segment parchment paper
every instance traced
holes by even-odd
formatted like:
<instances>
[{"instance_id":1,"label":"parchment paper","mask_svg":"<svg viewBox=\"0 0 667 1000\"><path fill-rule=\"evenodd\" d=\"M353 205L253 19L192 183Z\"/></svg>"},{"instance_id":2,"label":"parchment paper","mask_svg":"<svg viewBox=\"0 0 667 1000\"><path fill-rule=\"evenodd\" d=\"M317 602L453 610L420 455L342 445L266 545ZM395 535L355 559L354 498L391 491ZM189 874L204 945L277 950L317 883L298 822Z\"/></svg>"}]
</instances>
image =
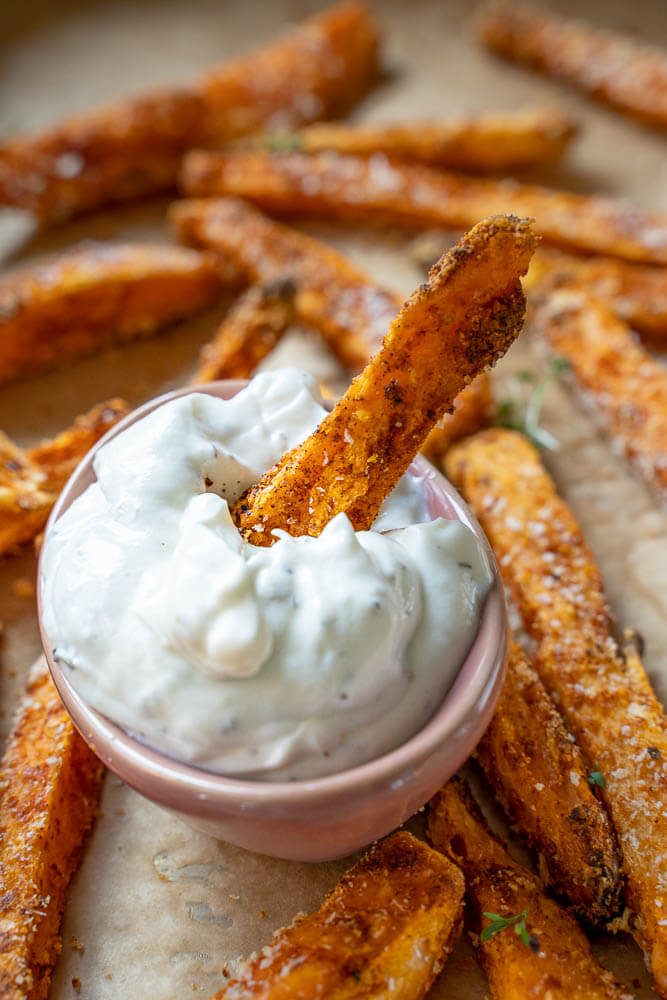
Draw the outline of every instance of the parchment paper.
<instances>
[{"instance_id":1,"label":"parchment paper","mask_svg":"<svg viewBox=\"0 0 667 1000\"><path fill-rule=\"evenodd\" d=\"M223 966L232 974L237 960L263 945L298 912L313 909L351 860L309 866L262 858L197 834L108 775L98 823L71 891L52 999L118 1000L130 995L165 1000L198 992L208 995L224 983ZM85 4L82 0L40 0L29 5L6 3L0 11L3 45L0 85L0 127L7 131L47 124L63 114L155 84L184 81L217 62L272 37L282 25L323 5L286 0L225 3L206 0ZM385 32L391 77L357 112L369 118L434 117L487 108L509 109L555 100L576 112L585 130L565 165L542 178L574 188L626 196L647 209L667 210L667 150L664 138L592 104L556 84L500 62L473 46L470 24L476 4L460 0L394 0L374 5ZM574 508L603 571L609 598L620 624L638 628L646 640L646 665L663 700L667 697L667 519L644 488L611 453L573 399L559 387L549 396L544 422L562 446L546 458L562 492ZM136 403L179 384L190 374L198 351L225 310L221 306L150 341L113 350L58 372L0 390L0 426L24 445L58 431L95 402L117 393ZM28 260L84 237L168 240L163 221L165 201L97 215L40 235L19 213L0 216L0 252L6 263ZM28 552L0 563L0 617L4 623L0 725L4 737L28 666L39 653L33 598L34 558ZM311 230L347 253L387 285L408 293L423 276L409 256L409 237L392 233L347 231L311 226ZM586 5L560 0L552 6L663 43L667 40L667 13L661 0L590 0ZM467 941L461 941L432 994L436 998L479 1000L487 991ZM598 938L597 953L642 998L652 997L637 948L627 938ZM339 383L344 375L316 342L295 330L268 361L271 365L295 361ZM499 397L512 370L539 366L527 333L498 367L494 383Z\"/></svg>"}]
</instances>

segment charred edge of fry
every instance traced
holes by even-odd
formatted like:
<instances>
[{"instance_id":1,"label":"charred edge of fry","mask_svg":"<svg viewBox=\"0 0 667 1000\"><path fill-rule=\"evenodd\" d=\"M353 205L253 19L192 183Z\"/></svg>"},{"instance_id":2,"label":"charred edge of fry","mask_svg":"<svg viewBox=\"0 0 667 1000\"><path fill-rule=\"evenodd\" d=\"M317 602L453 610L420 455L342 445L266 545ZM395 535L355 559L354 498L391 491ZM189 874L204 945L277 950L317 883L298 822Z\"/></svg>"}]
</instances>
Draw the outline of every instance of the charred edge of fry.
<instances>
[{"instance_id":1,"label":"charred edge of fry","mask_svg":"<svg viewBox=\"0 0 667 1000\"><path fill-rule=\"evenodd\" d=\"M44 665L29 678L26 698L21 706L0 769L0 866L3 876L3 910L0 922L2 945L0 956L0 994L12 1000L45 1000L53 968L61 947L59 932L69 882L77 868L93 822L103 776L103 766L81 739L63 706Z\"/></svg>"},{"instance_id":2,"label":"charred edge of fry","mask_svg":"<svg viewBox=\"0 0 667 1000\"><path fill-rule=\"evenodd\" d=\"M286 278L259 286L253 286L233 304L214 337L202 350L197 371L191 380L193 384L200 384L220 379L249 378L259 364L274 348L288 329L296 320L295 299L298 288L292 279Z\"/></svg>"},{"instance_id":3,"label":"charred edge of fry","mask_svg":"<svg viewBox=\"0 0 667 1000\"><path fill-rule=\"evenodd\" d=\"M460 930L464 884L460 871L446 858L406 832L399 832L376 844L336 885L316 913L297 918L293 925L279 932L261 954L249 962L236 980L231 981L216 996L216 1000L238 995L241 990L245 997L289 995L343 995L352 997L384 995L389 982L400 996L423 997L447 959Z\"/></svg>"},{"instance_id":4,"label":"charred edge of fry","mask_svg":"<svg viewBox=\"0 0 667 1000\"><path fill-rule=\"evenodd\" d=\"M553 703L520 647L512 642L506 679L494 716L476 751L479 761L496 793L518 829L538 855L550 883L556 891L570 900L580 918L589 924L602 924L619 913L622 884L620 855L614 833L604 808L596 799L588 782L591 767L586 765L578 745L574 743Z\"/></svg>"},{"instance_id":5,"label":"charred edge of fry","mask_svg":"<svg viewBox=\"0 0 667 1000\"><path fill-rule=\"evenodd\" d=\"M242 533L256 544L273 544L272 530L282 528L293 534L317 535L336 514L345 511L356 529L369 529L381 503L412 460L436 421L450 408L460 389L485 367L495 362L515 339L523 318L524 302L519 278L526 270L536 243L529 221L498 217L479 223L431 271L427 282L412 294L392 324L381 349L309 439L282 459L263 479L235 504L232 512Z\"/></svg>"}]
</instances>

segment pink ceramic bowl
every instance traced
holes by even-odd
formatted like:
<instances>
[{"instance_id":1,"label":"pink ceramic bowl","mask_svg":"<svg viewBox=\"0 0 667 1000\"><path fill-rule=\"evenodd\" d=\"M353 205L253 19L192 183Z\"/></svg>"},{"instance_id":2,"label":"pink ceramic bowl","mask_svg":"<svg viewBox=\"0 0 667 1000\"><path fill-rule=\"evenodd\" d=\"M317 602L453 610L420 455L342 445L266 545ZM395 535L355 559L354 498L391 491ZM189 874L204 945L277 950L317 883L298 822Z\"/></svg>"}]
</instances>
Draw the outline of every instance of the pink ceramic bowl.
<instances>
[{"instance_id":1,"label":"pink ceramic bowl","mask_svg":"<svg viewBox=\"0 0 667 1000\"><path fill-rule=\"evenodd\" d=\"M38 595L42 640L51 673L65 705L81 735L107 766L141 794L178 814L194 828L250 850L287 859L316 862L342 857L395 829L421 807L470 755L488 725L503 681L508 645L508 629L503 589L495 563L481 529L454 488L420 455L410 469L421 479L431 515L460 520L472 529L485 547L495 574L493 584L484 606L478 635L455 681L437 712L418 734L397 749L369 763L327 777L281 783L239 780L216 775L176 760L140 742L83 702L52 655L52 646L42 624L42 577L40 565ZM46 531L95 478L92 463L97 450L135 421L167 401L194 390L187 388L152 400L121 421L90 452L71 477L51 515ZM209 384L196 390L225 398L234 395L245 383L237 380Z\"/></svg>"}]
</instances>

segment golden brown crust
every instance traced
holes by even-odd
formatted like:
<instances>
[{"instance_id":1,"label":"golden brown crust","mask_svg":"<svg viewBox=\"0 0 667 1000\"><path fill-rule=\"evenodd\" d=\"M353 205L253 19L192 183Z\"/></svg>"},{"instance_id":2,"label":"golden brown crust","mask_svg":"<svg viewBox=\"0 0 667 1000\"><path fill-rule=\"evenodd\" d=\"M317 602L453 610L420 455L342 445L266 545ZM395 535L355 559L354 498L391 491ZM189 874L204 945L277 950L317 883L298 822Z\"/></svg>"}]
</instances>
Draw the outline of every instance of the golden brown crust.
<instances>
[{"instance_id":1,"label":"golden brown crust","mask_svg":"<svg viewBox=\"0 0 667 1000\"><path fill-rule=\"evenodd\" d=\"M478 957L488 978L491 997L495 1000L525 1000L532 997L553 1000L631 1000L632 994L594 960L588 941L572 917L547 896L539 880L512 859L498 839L490 833L466 785L454 778L432 800L429 811L428 830L432 844L451 858L464 871L473 941ZM483 914L492 913L507 918L518 915L527 910L525 921L535 951L521 939L512 926L497 933L488 941L482 943L478 935L493 921Z\"/></svg>"},{"instance_id":2,"label":"golden brown crust","mask_svg":"<svg viewBox=\"0 0 667 1000\"><path fill-rule=\"evenodd\" d=\"M313 153L329 150L348 154L368 156L378 152L398 160L406 160L476 172L490 172L550 163L559 158L578 129L572 119L557 108L541 108L510 113L490 113L442 122L419 122L383 125L334 123L315 124L288 136L265 137L264 144L278 144L282 141L296 150Z\"/></svg>"},{"instance_id":3,"label":"golden brown crust","mask_svg":"<svg viewBox=\"0 0 667 1000\"><path fill-rule=\"evenodd\" d=\"M480 19L479 34L482 41L494 51L515 61L526 63L558 78L568 81L592 96L631 116L659 128L667 128L667 59L664 53L622 35L598 29L584 22L564 19L548 12L542 7L522 6L513 2L497 2L490 5Z\"/></svg>"},{"instance_id":4,"label":"golden brown crust","mask_svg":"<svg viewBox=\"0 0 667 1000\"><path fill-rule=\"evenodd\" d=\"M29 210L49 223L105 205L174 189L181 155L190 147L220 142L271 125L295 126L341 112L364 91L377 73L377 31L363 3L342 3L306 21L272 43L209 74L188 89L158 91L65 120L50 130L5 142L0 148L0 202Z\"/></svg>"},{"instance_id":5,"label":"golden brown crust","mask_svg":"<svg viewBox=\"0 0 667 1000\"><path fill-rule=\"evenodd\" d=\"M120 399L113 399L96 406L89 412L77 418L75 424L54 438L43 442L27 451L18 448L4 435L0 433L0 556L35 538L43 528L60 491L75 468L95 442L128 412L128 405Z\"/></svg>"},{"instance_id":6,"label":"golden brown crust","mask_svg":"<svg viewBox=\"0 0 667 1000\"><path fill-rule=\"evenodd\" d=\"M217 153L192 150L185 158L181 180L188 195L196 197L234 196L249 199L274 215L297 217L303 215L360 223L386 223L416 229L471 228L479 219L502 212L535 219L535 231L550 243L584 252L601 253L646 263L667 264L667 216L645 213L617 201L504 180L484 179L446 172L418 164L401 163L330 153L312 154L289 153L274 155L258 152Z\"/></svg>"},{"instance_id":7,"label":"golden brown crust","mask_svg":"<svg viewBox=\"0 0 667 1000\"><path fill-rule=\"evenodd\" d=\"M578 390L580 398L612 445L642 476L663 504L667 504L667 371L637 341L632 331L624 321L616 316L611 307L601 300L592 298L582 286L574 285L555 289L543 299L534 311L533 325L552 353L567 359L569 363L568 373Z\"/></svg>"},{"instance_id":8,"label":"golden brown crust","mask_svg":"<svg viewBox=\"0 0 667 1000\"><path fill-rule=\"evenodd\" d=\"M277 344L287 330L295 321L294 299L296 290L294 283L289 279L268 284L251 286L231 307L212 340L205 345L200 355L198 368L191 380L194 385L222 379L247 379L252 375L258 365Z\"/></svg>"},{"instance_id":9,"label":"golden brown crust","mask_svg":"<svg viewBox=\"0 0 667 1000\"><path fill-rule=\"evenodd\" d=\"M0 915L0 994L4 1000L45 1000L54 965L61 948L59 932L69 882L79 863L84 845L93 823L103 775L103 766L82 740L62 705L45 666L32 674L0 768L0 871L2 903Z\"/></svg>"},{"instance_id":10,"label":"golden brown crust","mask_svg":"<svg viewBox=\"0 0 667 1000\"><path fill-rule=\"evenodd\" d=\"M221 279L211 257L185 248L145 244L110 244L87 241L47 261L26 267L0 278L0 384L60 365L113 344L152 334L159 328L202 309L214 300L221 288Z\"/></svg>"},{"instance_id":11,"label":"golden brown crust","mask_svg":"<svg viewBox=\"0 0 667 1000\"><path fill-rule=\"evenodd\" d=\"M555 489L534 448L518 433L498 429L483 432L452 447L446 458L447 474L465 495L494 548L501 571L538 649L532 663L558 704L590 765L602 774L607 785L600 790L615 827L623 858L627 901L635 915L633 933L643 949L660 996L667 996L667 853L664 849L667 835L667 738L663 711L638 660L630 667L619 654L610 631L611 623L599 572L573 515Z\"/></svg>"},{"instance_id":12,"label":"golden brown crust","mask_svg":"<svg viewBox=\"0 0 667 1000\"><path fill-rule=\"evenodd\" d=\"M594 795L587 779L590 772L577 745L567 731L560 715L520 647L512 642L506 678L493 718L476 751L486 775L519 831L539 854L541 867L556 891L568 898L580 918L589 923L601 924L611 919L620 909L621 875L620 857L614 833L606 813Z\"/></svg>"},{"instance_id":13,"label":"golden brown crust","mask_svg":"<svg viewBox=\"0 0 667 1000\"><path fill-rule=\"evenodd\" d=\"M381 348L313 434L301 445L291 451L233 506L232 513L242 534L256 544L272 545L276 527L294 535L318 535L335 515L345 511L355 530L369 529L383 501L418 452L432 427L453 402L462 387L506 352L521 328L525 306L519 278L525 273L536 244L529 221L501 216L481 222L434 265L426 282L411 295L392 324Z\"/></svg>"},{"instance_id":14,"label":"golden brown crust","mask_svg":"<svg viewBox=\"0 0 667 1000\"><path fill-rule=\"evenodd\" d=\"M176 202L170 208L171 223L180 241L217 252L228 281L235 279L239 283L268 283L289 278L296 286L294 305L297 318L303 324L317 329L334 355L345 365L355 371L359 370L379 348L386 332L402 305L400 297L378 285L357 269L343 256L319 241L269 219L250 204L231 199ZM483 374L461 392L455 401L454 412L443 417L442 426L435 429L427 442L431 458L441 454L450 442L487 424L491 405L488 377Z\"/></svg>"},{"instance_id":15,"label":"golden brown crust","mask_svg":"<svg viewBox=\"0 0 667 1000\"><path fill-rule=\"evenodd\" d=\"M216 994L215 1000L284 1000L288 997L298 997L302 1000L373 1000L421 1000L447 959L458 936L463 909L463 879L459 870L446 858L406 832L399 832L375 845L337 884L317 912L297 919L292 926L279 932L268 946L246 966L241 975Z\"/></svg>"},{"instance_id":16,"label":"golden brown crust","mask_svg":"<svg viewBox=\"0 0 667 1000\"><path fill-rule=\"evenodd\" d=\"M540 248L534 257L524 284L530 306L531 299L541 300L550 288L575 283L584 287L594 297L607 301L618 315L623 319L645 339L659 346L667 343L667 268L635 264L603 257L578 257L550 249Z\"/></svg>"}]
</instances>

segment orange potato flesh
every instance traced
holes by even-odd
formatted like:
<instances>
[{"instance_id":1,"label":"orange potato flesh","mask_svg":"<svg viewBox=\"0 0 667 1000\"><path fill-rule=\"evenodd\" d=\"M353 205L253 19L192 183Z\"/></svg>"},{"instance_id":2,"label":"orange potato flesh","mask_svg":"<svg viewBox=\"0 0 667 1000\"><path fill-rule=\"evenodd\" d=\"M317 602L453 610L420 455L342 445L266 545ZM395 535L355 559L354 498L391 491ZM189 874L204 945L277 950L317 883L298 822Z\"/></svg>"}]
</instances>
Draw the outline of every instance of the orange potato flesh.
<instances>
[{"instance_id":1,"label":"orange potato flesh","mask_svg":"<svg viewBox=\"0 0 667 1000\"><path fill-rule=\"evenodd\" d=\"M563 19L540 8L513 3L499 2L489 6L480 20L479 35L482 41L494 51L515 61L525 63L572 84L595 98L633 117L659 128L667 128L667 58L662 51L645 46L630 38L599 29L580 21Z\"/></svg>"},{"instance_id":2,"label":"orange potato flesh","mask_svg":"<svg viewBox=\"0 0 667 1000\"><path fill-rule=\"evenodd\" d=\"M195 385L222 379L246 379L250 377L260 362L268 355L295 320L294 298L296 289L292 281L288 279L261 286L253 286L239 298L230 309L214 337L202 350L197 370L190 382Z\"/></svg>"},{"instance_id":3,"label":"orange potato flesh","mask_svg":"<svg viewBox=\"0 0 667 1000\"><path fill-rule=\"evenodd\" d=\"M488 829L466 785L461 780L453 779L436 794L430 805L428 824L429 837L434 846L452 859L464 871L467 898L470 904L470 923L477 955L487 976L492 1000L526 1000L534 997L543 1000L632 1000L632 993L597 963L584 934L570 915L547 896L539 879L512 859L501 843ZM508 918L518 915L526 910L525 923L534 948L523 942L512 926L498 932L488 941L482 942L478 935L492 922L485 912Z\"/></svg>"},{"instance_id":4,"label":"orange potato flesh","mask_svg":"<svg viewBox=\"0 0 667 1000\"><path fill-rule=\"evenodd\" d=\"M642 212L617 201L524 184L511 180L483 179L447 172L419 164L390 162L386 157L363 158L333 153L272 155L260 152L215 153L197 150L186 155L182 173L183 188L190 197L237 196L254 202L271 214L289 217L316 217L364 224L383 223L417 229L468 228L481 218L503 212L535 218L535 232L554 245L590 253L601 253L639 262L667 264L667 216Z\"/></svg>"},{"instance_id":5,"label":"orange potato flesh","mask_svg":"<svg viewBox=\"0 0 667 1000\"><path fill-rule=\"evenodd\" d=\"M77 868L85 842L93 824L103 776L103 765L81 739L63 706L45 666L29 677L26 699L21 706L0 767L0 871L2 878L2 909L0 915L0 994L4 1000L43 1000L47 997L52 971L61 948L59 932L69 882Z\"/></svg>"},{"instance_id":6,"label":"orange potato flesh","mask_svg":"<svg viewBox=\"0 0 667 1000\"><path fill-rule=\"evenodd\" d=\"M377 72L377 32L367 9L362 3L341 3L307 20L273 42L210 73L188 88L157 91L64 120L50 130L11 139L0 146L0 202L29 210L46 222L56 222L101 206L173 190L184 150L199 145L215 145L264 127L293 127L344 111L371 83Z\"/></svg>"},{"instance_id":7,"label":"orange potato flesh","mask_svg":"<svg viewBox=\"0 0 667 1000\"><path fill-rule=\"evenodd\" d=\"M243 536L256 544L271 545L275 539L271 532L278 527L294 535L318 535L335 515L344 511L356 530L369 529L383 501L411 463L436 421L450 408L461 387L504 354L521 329L525 304L519 278L525 273L537 242L528 221L502 216L481 222L433 267L426 282L411 295L392 324L379 351L307 441L291 451L235 504L231 512Z\"/></svg>"},{"instance_id":8,"label":"orange potato flesh","mask_svg":"<svg viewBox=\"0 0 667 1000\"><path fill-rule=\"evenodd\" d=\"M128 405L117 398L97 406L77 420L74 425L53 439L45 441L25 452L12 443L5 435L0 435L0 556L35 538L43 529L60 491L75 468L96 441L128 412Z\"/></svg>"},{"instance_id":9,"label":"orange potato flesh","mask_svg":"<svg viewBox=\"0 0 667 1000\"><path fill-rule=\"evenodd\" d=\"M590 295L608 302L619 317L623 319L645 339L659 346L667 343L667 268L633 264L624 261L601 257L582 258L552 250L540 249L534 257L524 284L530 302L533 297L539 300L550 288L572 283L585 287Z\"/></svg>"},{"instance_id":10,"label":"orange potato flesh","mask_svg":"<svg viewBox=\"0 0 667 1000\"><path fill-rule=\"evenodd\" d=\"M570 508L560 499L534 448L518 433L498 429L485 431L453 446L445 459L446 473L467 499L492 544L505 581L538 648L532 662L549 692L553 694L587 760L603 775L606 785L600 792L608 808L621 847L627 902L634 914L631 929L645 956L659 994L667 997L667 852L663 849L667 839L667 742L664 713L639 662L631 666L620 656L611 633L611 617L605 602L600 574Z\"/></svg>"},{"instance_id":11,"label":"orange potato flesh","mask_svg":"<svg viewBox=\"0 0 667 1000\"><path fill-rule=\"evenodd\" d=\"M488 779L519 831L539 854L540 868L556 891L567 898L580 918L591 924L604 924L620 911L621 877L620 857L614 832L604 809L595 797L587 779L590 771L577 744L573 742L556 708L520 647L512 642L506 678L493 718L476 751Z\"/></svg>"},{"instance_id":12,"label":"orange potato flesh","mask_svg":"<svg viewBox=\"0 0 667 1000\"><path fill-rule=\"evenodd\" d=\"M216 995L215 1000L286 1000L290 997L308 1000L422 1000L449 955L459 933L463 909L463 878L455 864L406 832L398 832L377 844L340 880L316 913L296 918L291 926L278 932L271 943Z\"/></svg>"},{"instance_id":13,"label":"orange potato flesh","mask_svg":"<svg viewBox=\"0 0 667 1000\"><path fill-rule=\"evenodd\" d=\"M85 242L49 260L0 277L0 384L55 367L114 344L149 335L172 322L195 313L210 304L219 294L223 282L210 257L184 248L156 245Z\"/></svg>"},{"instance_id":14,"label":"orange potato flesh","mask_svg":"<svg viewBox=\"0 0 667 1000\"><path fill-rule=\"evenodd\" d=\"M379 152L393 158L476 172L490 172L550 163L559 158L577 130L572 119L556 108L542 108L511 113L490 113L442 122L420 122L374 125L370 124L318 123L291 134L266 135L264 143L280 152L280 144L302 152L313 153L330 150L342 153L366 156Z\"/></svg>"},{"instance_id":15,"label":"orange potato flesh","mask_svg":"<svg viewBox=\"0 0 667 1000\"><path fill-rule=\"evenodd\" d=\"M554 289L534 311L533 325L552 353L570 362L569 372L582 400L615 450L634 466L663 504L667 504L667 370L642 347L627 324L615 315L611 307L601 300L590 297L584 287L573 286Z\"/></svg>"},{"instance_id":16,"label":"orange potato flesh","mask_svg":"<svg viewBox=\"0 0 667 1000\"><path fill-rule=\"evenodd\" d=\"M319 241L269 219L252 205L233 199L176 202L170 209L171 222L179 240L217 253L229 281L234 274L238 283L269 283L289 278L296 286L294 305L296 317L303 324L317 329L334 355L345 365L355 371L363 367L380 346L386 332L402 305L400 297L376 284L341 255ZM450 441L488 424L491 402L487 375L481 374L456 397L453 413L445 415L426 442L428 455L434 458L442 453Z\"/></svg>"}]
</instances>

